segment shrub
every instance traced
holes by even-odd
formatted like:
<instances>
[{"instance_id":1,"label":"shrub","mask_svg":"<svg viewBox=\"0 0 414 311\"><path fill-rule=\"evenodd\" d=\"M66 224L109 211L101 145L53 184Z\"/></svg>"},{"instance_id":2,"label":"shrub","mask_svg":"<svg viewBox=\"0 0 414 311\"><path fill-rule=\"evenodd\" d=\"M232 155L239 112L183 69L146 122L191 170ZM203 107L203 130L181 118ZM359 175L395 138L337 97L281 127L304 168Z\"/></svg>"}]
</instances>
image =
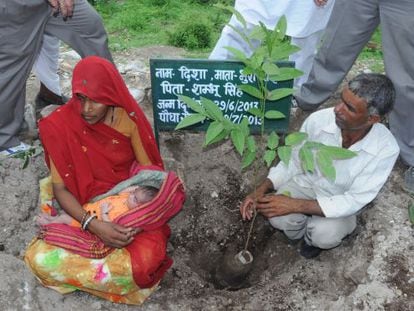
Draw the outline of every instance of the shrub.
<instances>
[{"instance_id":1,"label":"shrub","mask_svg":"<svg viewBox=\"0 0 414 311\"><path fill-rule=\"evenodd\" d=\"M169 44L179 47L190 49L200 49L209 47L211 43L211 26L201 22L187 22L178 25L177 29L172 33L168 33L169 39Z\"/></svg>"}]
</instances>

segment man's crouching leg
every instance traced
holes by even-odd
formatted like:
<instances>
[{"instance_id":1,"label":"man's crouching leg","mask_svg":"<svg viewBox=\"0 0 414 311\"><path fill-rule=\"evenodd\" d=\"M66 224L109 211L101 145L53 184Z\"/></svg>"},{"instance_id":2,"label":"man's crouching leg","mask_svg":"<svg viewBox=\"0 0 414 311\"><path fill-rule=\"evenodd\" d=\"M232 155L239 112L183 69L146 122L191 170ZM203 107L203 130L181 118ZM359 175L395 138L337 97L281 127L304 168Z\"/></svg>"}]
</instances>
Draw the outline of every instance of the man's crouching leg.
<instances>
[{"instance_id":1,"label":"man's crouching leg","mask_svg":"<svg viewBox=\"0 0 414 311\"><path fill-rule=\"evenodd\" d=\"M339 246L344 238L351 233L352 233L356 226L356 216L354 215L348 217L338 218L328 218L316 216L309 216L301 214L291 214L284 216L269 218L269 221L272 226L284 232L287 237L291 240L296 240L301 239L304 235L304 241L300 250L300 254L307 259L313 258L318 256L322 250L327 250Z\"/></svg>"},{"instance_id":2,"label":"man's crouching leg","mask_svg":"<svg viewBox=\"0 0 414 311\"><path fill-rule=\"evenodd\" d=\"M352 233L356 227L356 215L350 215L352 216L337 218L328 218L316 216L313 216L308 219L305 237L305 242L309 245L323 249L330 249L339 246L344 238L348 235Z\"/></svg>"},{"instance_id":3,"label":"man's crouching leg","mask_svg":"<svg viewBox=\"0 0 414 311\"><path fill-rule=\"evenodd\" d=\"M287 237L291 240L298 240L302 238L305 234L307 221L309 217L305 215L301 214L290 214L288 215L269 218L270 224L275 228L280 230L284 232Z\"/></svg>"}]
</instances>

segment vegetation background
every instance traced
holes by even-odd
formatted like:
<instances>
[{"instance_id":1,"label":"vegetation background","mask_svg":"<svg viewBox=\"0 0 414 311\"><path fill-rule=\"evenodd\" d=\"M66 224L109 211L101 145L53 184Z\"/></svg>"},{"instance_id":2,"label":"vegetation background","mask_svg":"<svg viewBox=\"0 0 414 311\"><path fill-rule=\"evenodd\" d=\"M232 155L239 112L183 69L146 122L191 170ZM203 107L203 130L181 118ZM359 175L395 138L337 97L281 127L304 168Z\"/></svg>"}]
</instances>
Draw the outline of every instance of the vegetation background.
<instances>
[{"instance_id":1,"label":"vegetation background","mask_svg":"<svg viewBox=\"0 0 414 311\"><path fill-rule=\"evenodd\" d=\"M170 45L187 49L187 58L207 58L219 37L224 25L230 20L230 14L214 6L218 3L233 6L235 0L88 0L102 16L110 39L110 48L114 51L137 47L153 45ZM370 70L374 72L383 72L382 52L381 47L381 34L378 28L372 38L358 58L368 61Z\"/></svg>"}]
</instances>

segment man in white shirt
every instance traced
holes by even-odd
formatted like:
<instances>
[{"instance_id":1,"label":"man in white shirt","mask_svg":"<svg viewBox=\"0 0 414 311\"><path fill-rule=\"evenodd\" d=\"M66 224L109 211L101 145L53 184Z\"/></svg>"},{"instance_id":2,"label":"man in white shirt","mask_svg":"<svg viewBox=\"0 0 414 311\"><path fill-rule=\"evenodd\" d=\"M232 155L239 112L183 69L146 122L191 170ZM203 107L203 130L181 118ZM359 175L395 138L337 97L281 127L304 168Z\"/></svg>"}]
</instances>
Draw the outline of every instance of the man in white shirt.
<instances>
[{"instance_id":1,"label":"man in white shirt","mask_svg":"<svg viewBox=\"0 0 414 311\"><path fill-rule=\"evenodd\" d=\"M351 233L356 227L356 215L363 207L374 199L387 179L399 154L399 148L395 139L391 133L380 121L392 108L395 96L395 92L392 83L386 76L378 74L361 74L351 80L342 92L341 100L335 107L318 111L309 116L300 130L308 134L308 140L345 148L355 152L357 156L344 160L337 160L333 162L336 172L336 178L333 182L325 178L317 168L314 173L304 172L301 167L297 150L293 154L288 166L281 162L271 169L266 180L252 193L248 195L240 207L242 218L249 221L252 217L255 200L257 211L269 219L271 225L284 232L290 240L304 239L300 252L303 257L310 258L318 256L322 249L330 249L340 245L342 239ZM276 194L265 194L276 189Z\"/></svg>"}]
</instances>

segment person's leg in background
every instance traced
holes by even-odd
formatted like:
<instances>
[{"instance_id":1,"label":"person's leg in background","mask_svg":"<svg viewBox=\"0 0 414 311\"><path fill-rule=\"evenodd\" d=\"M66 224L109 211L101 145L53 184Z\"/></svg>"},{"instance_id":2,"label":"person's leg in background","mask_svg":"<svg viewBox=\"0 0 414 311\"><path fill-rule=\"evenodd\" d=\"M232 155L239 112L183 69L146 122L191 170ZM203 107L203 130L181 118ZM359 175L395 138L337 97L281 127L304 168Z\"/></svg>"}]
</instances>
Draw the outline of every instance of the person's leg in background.
<instances>
[{"instance_id":1,"label":"person's leg in background","mask_svg":"<svg viewBox=\"0 0 414 311\"><path fill-rule=\"evenodd\" d=\"M26 81L29 76L35 60L40 50L42 39L42 35L47 18L52 13L48 5L44 0L34 0L27 2L23 5L21 1L13 0L0 0L0 112L0 152L12 152L13 147L27 149L18 138L19 131L23 123L24 115L26 91Z\"/></svg>"},{"instance_id":2,"label":"person's leg in background","mask_svg":"<svg viewBox=\"0 0 414 311\"><path fill-rule=\"evenodd\" d=\"M322 35L323 35L324 31L319 31L312 34L307 37L301 38L291 37L291 44L298 46L301 50L293 54L288 59L295 62L295 67L300 70L303 71L303 75L299 77L294 80L294 87L299 89L303 83L307 81L312 65L314 59L318 49Z\"/></svg>"},{"instance_id":3,"label":"person's leg in background","mask_svg":"<svg viewBox=\"0 0 414 311\"><path fill-rule=\"evenodd\" d=\"M304 110L316 110L318 106L328 99L337 88L344 78L354 63L360 52L369 40L379 23L378 4L378 0L336 0L332 13L325 32L323 42L314 60L310 74L308 79L294 95L299 107Z\"/></svg>"},{"instance_id":4,"label":"person's leg in background","mask_svg":"<svg viewBox=\"0 0 414 311\"><path fill-rule=\"evenodd\" d=\"M57 105L62 105L65 101L62 97L62 91L60 85L60 79L58 74L59 62L59 50L60 40L55 37L45 34L43 37L42 47L33 68L36 75L40 81L40 89L35 101L38 109L52 104Z\"/></svg>"},{"instance_id":5,"label":"person's leg in background","mask_svg":"<svg viewBox=\"0 0 414 311\"><path fill-rule=\"evenodd\" d=\"M381 1L380 8L381 29L383 54L386 74L392 81L396 91L396 96L394 108L391 112L389 118L390 130L395 136L399 145L401 158L408 166L414 166L414 62L412 61L414 53L414 38L413 34L414 24L413 13L414 15L414 2L407 0L396 0L391 2Z\"/></svg>"},{"instance_id":6,"label":"person's leg in background","mask_svg":"<svg viewBox=\"0 0 414 311\"><path fill-rule=\"evenodd\" d=\"M108 38L101 18L92 6L85 0L75 0L74 7L73 16L64 21L61 16L54 17L50 16L45 28L45 33L56 37L63 41L76 51L82 58L91 55L98 55L112 61L112 57L108 47Z\"/></svg>"}]
</instances>

